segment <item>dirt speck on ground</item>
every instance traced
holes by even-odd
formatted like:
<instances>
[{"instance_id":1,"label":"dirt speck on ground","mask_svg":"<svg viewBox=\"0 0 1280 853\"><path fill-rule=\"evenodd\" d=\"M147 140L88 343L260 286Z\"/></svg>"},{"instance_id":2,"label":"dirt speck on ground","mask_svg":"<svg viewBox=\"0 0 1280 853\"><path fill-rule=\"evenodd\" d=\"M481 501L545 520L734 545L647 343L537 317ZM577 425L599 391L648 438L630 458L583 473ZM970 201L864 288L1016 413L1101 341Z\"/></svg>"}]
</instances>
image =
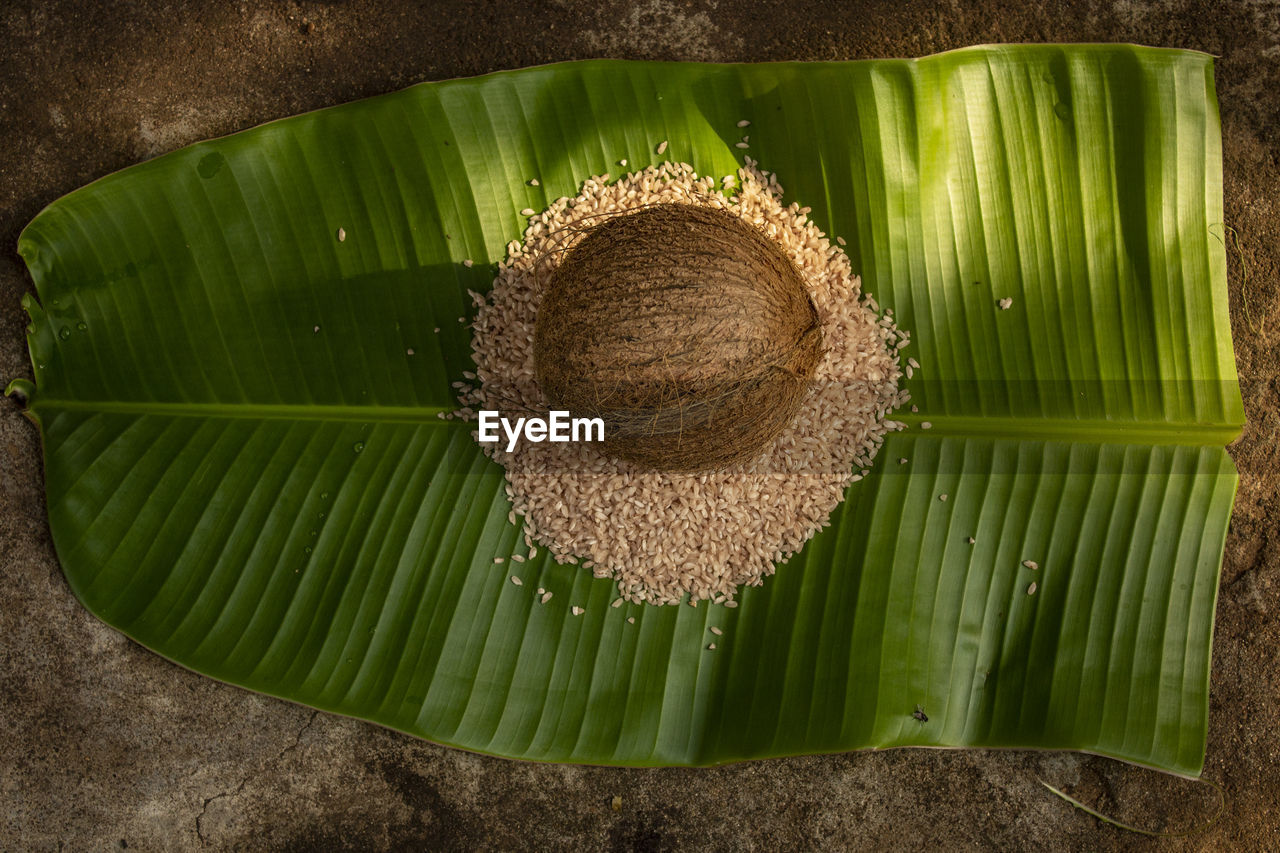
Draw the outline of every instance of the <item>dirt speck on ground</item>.
<instances>
[{"instance_id":1,"label":"dirt speck on ground","mask_svg":"<svg viewBox=\"0 0 1280 853\"><path fill-rule=\"evenodd\" d=\"M1214 54L1224 136L1225 199L1233 329L1249 424L1231 451L1242 475L1228 543L1217 616L1206 777L1224 786L1227 813L1207 834L1157 842L1106 827L1048 795L1036 781L1042 777L1123 818L1156 828L1196 825L1214 810L1212 789L1098 758L1066 753L897 751L775 760L708 770L592 768L518 763L468 754L222 685L169 664L100 624L74 600L56 563L44 512L39 437L12 402L0 406L0 835L4 849L345 849L578 847L620 850L850 848L937 849L1280 849L1280 577L1277 319L1280 314L1280 1L1178 0L1068 3L769 0L688 0L405 3L383 0L211 3L117 0L92 7L66 0L34 1L0 11L0 377L30 376L19 297L31 284L14 249L19 231L47 202L110 171L207 137L419 82L563 60L596 57L729 61L826 60L915 55L989 42L1118 41L1200 49Z\"/></svg>"}]
</instances>

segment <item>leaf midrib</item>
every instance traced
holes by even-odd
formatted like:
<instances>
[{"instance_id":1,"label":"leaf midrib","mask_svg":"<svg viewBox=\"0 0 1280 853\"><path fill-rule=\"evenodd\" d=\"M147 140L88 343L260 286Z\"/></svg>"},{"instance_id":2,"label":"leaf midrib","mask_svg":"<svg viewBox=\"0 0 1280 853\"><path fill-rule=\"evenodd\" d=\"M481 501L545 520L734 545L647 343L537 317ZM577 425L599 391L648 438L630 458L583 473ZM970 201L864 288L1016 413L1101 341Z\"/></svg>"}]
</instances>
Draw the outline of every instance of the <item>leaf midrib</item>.
<instances>
[{"instance_id":1,"label":"leaf midrib","mask_svg":"<svg viewBox=\"0 0 1280 853\"><path fill-rule=\"evenodd\" d=\"M1230 444L1239 434L1242 425L1229 423L1181 423L1129 420L1033 418L1010 416L954 416L917 413L896 415L892 418L905 424L910 434L927 437L959 437L1084 441L1096 443L1152 444L1199 446ZM456 410L454 406L412 406L232 403L183 403L151 401L104 401L39 398L32 406L33 411L56 410L128 415L177 417L346 422L372 422L429 424L445 427L466 423L439 417ZM923 423L930 423L928 431L921 428Z\"/></svg>"},{"instance_id":2,"label":"leaf midrib","mask_svg":"<svg viewBox=\"0 0 1280 853\"><path fill-rule=\"evenodd\" d=\"M358 405L230 403L205 403L146 401L111 401L75 400L40 397L32 403L31 409L37 413L45 409L132 415L153 415L176 417L338 421L432 423L443 426L454 423L438 417L457 410L458 406L395 406L374 404Z\"/></svg>"}]
</instances>

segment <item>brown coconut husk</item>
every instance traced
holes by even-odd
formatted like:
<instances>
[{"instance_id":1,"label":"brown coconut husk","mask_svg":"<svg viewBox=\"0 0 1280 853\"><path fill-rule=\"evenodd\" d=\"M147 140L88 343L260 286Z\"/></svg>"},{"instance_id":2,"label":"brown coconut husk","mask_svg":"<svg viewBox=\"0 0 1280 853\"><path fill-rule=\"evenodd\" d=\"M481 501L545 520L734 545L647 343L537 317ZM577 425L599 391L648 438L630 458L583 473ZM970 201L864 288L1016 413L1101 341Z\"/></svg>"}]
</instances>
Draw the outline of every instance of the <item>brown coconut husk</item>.
<instances>
[{"instance_id":1,"label":"brown coconut husk","mask_svg":"<svg viewBox=\"0 0 1280 853\"><path fill-rule=\"evenodd\" d=\"M660 204L602 221L568 251L549 278L535 325L535 372L542 392L554 408L567 409L576 417L600 417L605 421L605 451L655 469L689 471L717 469L750 459L772 442L790 422L806 394L823 350L820 318L797 269L778 244L752 225L725 210L684 204Z\"/></svg>"}]
</instances>

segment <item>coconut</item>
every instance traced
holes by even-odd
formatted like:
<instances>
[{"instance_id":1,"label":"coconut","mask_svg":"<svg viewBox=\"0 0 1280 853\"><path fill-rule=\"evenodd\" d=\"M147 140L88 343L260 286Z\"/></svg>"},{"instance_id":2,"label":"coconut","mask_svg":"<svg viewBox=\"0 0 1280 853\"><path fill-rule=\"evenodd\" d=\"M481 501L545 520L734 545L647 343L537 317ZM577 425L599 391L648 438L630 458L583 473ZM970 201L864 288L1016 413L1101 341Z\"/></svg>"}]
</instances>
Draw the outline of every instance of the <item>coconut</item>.
<instances>
[{"instance_id":1,"label":"coconut","mask_svg":"<svg viewBox=\"0 0 1280 853\"><path fill-rule=\"evenodd\" d=\"M749 460L771 443L790 423L805 396L823 351L820 318L797 268L776 242L731 212L686 204L661 204L609 218L591 228L564 256L550 277L535 321L535 376L548 403L577 417L600 417L604 423L604 451L653 469L680 471L713 470Z\"/></svg>"}]
</instances>

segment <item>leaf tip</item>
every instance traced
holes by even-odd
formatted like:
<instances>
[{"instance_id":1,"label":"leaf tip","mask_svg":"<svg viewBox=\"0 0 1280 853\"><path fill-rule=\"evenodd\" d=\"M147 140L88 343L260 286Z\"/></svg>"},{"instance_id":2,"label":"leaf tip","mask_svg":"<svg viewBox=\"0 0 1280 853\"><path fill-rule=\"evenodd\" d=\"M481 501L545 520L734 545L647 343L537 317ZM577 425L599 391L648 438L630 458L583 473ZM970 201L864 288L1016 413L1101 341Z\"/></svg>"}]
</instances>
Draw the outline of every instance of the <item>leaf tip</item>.
<instances>
[{"instance_id":1,"label":"leaf tip","mask_svg":"<svg viewBox=\"0 0 1280 853\"><path fill-rule=\"evenodd\" d=\"M9 382L4 391L5 396L13 399L24 407L28 407L35 396L36 386L31 380L24 378L16 378Z\"/></svg>"}]
</instances>

